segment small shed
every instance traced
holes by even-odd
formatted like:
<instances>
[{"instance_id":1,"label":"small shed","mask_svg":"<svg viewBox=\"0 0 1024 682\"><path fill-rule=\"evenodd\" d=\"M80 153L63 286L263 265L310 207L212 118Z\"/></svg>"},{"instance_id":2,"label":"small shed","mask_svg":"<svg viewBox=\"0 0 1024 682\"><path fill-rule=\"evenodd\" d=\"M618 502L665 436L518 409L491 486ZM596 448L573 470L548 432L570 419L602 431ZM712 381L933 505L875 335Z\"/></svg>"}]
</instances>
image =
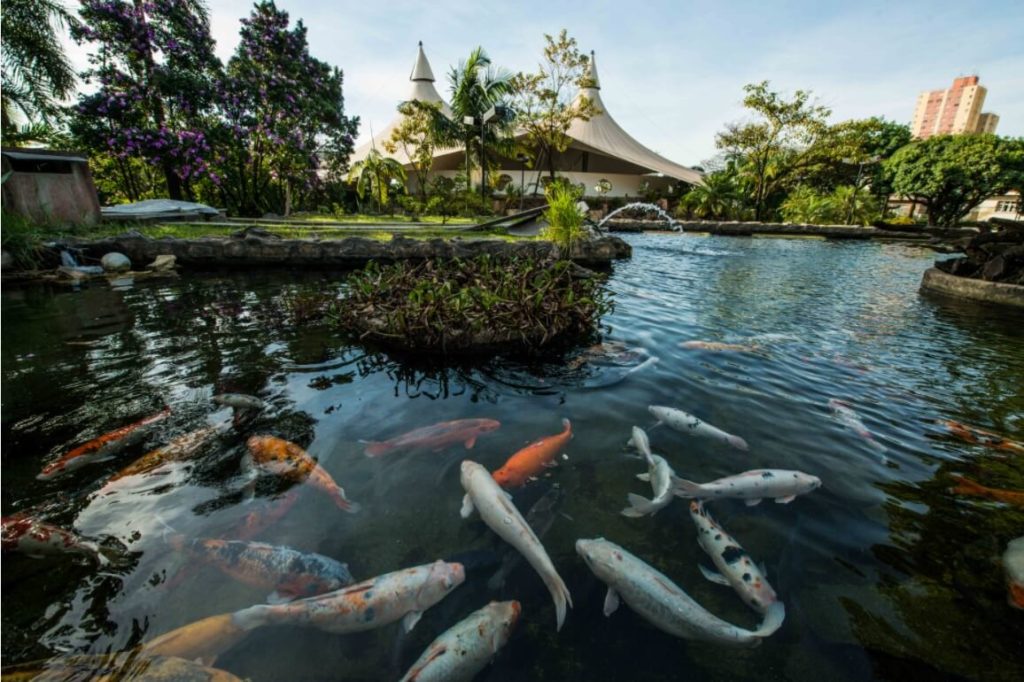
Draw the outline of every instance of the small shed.
<instances>
[{"instance_id":1,"label":"small shed","mask_svg":"<svg viewBox=\"0 0 1024 682\"><path fill-rule=\"evenodd\" d=\"M40 223L90 225L99 222L101 216L98 198L88 165L88 157L82 153L28 148L2 148L0 152L0 164L3 177L2 196L4 210L22 214Z\"/></svg>"}]
</instances>

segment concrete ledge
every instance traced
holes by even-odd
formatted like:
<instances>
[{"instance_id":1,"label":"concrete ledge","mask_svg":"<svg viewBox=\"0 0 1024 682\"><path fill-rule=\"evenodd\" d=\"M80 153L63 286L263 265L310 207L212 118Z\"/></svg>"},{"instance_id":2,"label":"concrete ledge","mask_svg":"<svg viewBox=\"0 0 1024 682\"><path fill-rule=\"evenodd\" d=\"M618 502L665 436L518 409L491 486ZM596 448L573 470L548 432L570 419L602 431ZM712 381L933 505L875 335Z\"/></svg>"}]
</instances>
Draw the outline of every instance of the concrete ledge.
<instances>
[{"instance_id":1,"label":"concrete ledge","mask_svg":"<svg viewBox=\"0 0 1024 682\"><path fill-rule=\"evenodd\" d=\"M927 240L934 236L922 231L901 231L849 225L824 225L750 222L706 221L676 221L676 225L682 228L684 232L700 232L728 236L776 235L787 236L817 236L833 239L860 239ZM660 230L669 229L665 220L646 220L614 219L605 224L610 231L637 232L648 230Z\"/></svg>"},{"instance_id":2,"label":"concrete ledge","mask_svg":"<svg viewBox=\"0 0 1024 682\"><path fill-rule=\"evenodd\" d=\"M935 293L953 297L1006 306L1024 308L1024 286L1020 285L986 281L982 280L951 275L933 267L927 270L924 274L920 288L922 292Z\"/></svg>"},{"instance_id":3,"label":"concrete ledge","mask_svg":"<svg viewBox=\"0 0 1024 682\"><path fill-rule=\"evenodd\" d=\"M88 255L97 258L110 251L124 252L134 263L149 263L158 255L167 254L175 256L178 263L186 267L208 268L235 267L314 267L348 269L361 267L370 261L383 261L470 258L487 255L497 258L521 257L542 260L556 257L559 249L551 242L531 240L513 241L478 239L443 239L417 240L396 235L391 241L381 241L360 237L327 240L278 238L271 235L247 235L239 237L183 239L151 239L136 232L107 239L73 244ZM572 261L586 267L608 267L613 260L631 257L631 247L620 238L608 236L578 244L572 254Z\"/></svg>"}]
</instances>

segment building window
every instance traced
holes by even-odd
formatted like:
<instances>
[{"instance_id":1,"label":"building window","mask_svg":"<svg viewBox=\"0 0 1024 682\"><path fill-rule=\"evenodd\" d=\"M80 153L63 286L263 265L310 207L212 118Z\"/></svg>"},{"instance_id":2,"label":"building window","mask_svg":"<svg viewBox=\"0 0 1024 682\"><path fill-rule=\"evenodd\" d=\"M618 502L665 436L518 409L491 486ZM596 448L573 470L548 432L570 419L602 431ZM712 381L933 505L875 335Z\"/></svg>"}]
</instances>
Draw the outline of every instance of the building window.
<instances>
[{"instance_id":1,"label":"building window","mask_svg":"<svg viewBox=\"0 0 1024 682\"><path fill-rule=\"evenodd\" d=\"M996 208L996 212L1001 212L1012 213L1016 212L1017 208L1017 201L998 201Z\"/></svg>"}]
</instances>

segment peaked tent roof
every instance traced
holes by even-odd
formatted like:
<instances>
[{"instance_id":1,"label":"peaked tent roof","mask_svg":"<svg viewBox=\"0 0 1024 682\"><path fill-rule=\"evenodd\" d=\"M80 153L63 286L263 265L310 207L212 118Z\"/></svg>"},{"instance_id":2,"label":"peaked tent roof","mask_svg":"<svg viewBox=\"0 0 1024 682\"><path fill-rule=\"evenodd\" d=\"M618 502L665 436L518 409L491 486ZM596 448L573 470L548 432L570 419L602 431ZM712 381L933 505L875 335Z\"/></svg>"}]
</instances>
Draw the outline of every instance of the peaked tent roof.
<instances>
[{"instance_id":1,"label":"peaked tent roof","mask_svg":"<svg viewBox=\"0 0 1024 682\"><path fill-rule=\"evenodd\" d=\"M588 77L592 85L581 90L578 97L589 97L600 112L587 120L575 119L566 134L574 140L611 157L616 157L675 179L692 184L703 184L702 175L699 171L677 164L659 155L646 147L626 133L610 115L600 96L600 83L597 74L593 51L588 68Z\"/></svg>"},{"instance_id":2,"label":"peaked tent roof","mask_svg":"<svg viewBox=\"0 0 1024 682\"><path fill-rule=\"evenodd\" d=\"M402 101L416 101L436 103L440 103L442 114L451 117L451 111L448 105L441 97L434 85L435 78L420 41L418 49L418 54L409 78L412 84L408 96ZM371 134L371 139L355 149L348 160L350 164L363 160L374 146L378 146L384 141L390 139L393 130L399 126L403 117L399 112L385 128L378 132ZM399 148L392 157L404 164L410 163L403 151Z\"/></svg>"}]
</instances>

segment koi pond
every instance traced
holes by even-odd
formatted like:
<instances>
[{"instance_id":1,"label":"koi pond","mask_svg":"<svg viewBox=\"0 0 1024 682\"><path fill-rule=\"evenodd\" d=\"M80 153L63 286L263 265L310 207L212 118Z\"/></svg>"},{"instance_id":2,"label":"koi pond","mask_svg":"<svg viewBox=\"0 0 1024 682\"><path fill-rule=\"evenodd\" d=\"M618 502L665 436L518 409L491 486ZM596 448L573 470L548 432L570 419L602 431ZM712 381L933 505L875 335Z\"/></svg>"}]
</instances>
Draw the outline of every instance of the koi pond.
<instances>
[{"instance_id":1,"label":"koi pond","mask_svg":"<svg viewBox=\"0 0 1024 682\"><path fill-rule=\"evenodd\" d=\"M50 668L43 679L90 679L111 673L111 658L214 615L275 613L279 602L441 560L451 563L438 597L415 592L416 607L359 611L366 625L345 634L268 618L218 650L213 667L248 680L399 680L441 634L493 600L506 603L507 629L485 641L461 640L484 665L478 680L1020 680L1024 674L1024 613L1010 606L1003 554L1024 529L1024 454L1014 448L1024 437L1024 315L921 297L917 286L935 254L921 248L889 244L632 234L633 259L616 263L608 281L615 303L600 344L533 358L438 363L366 348L303 316L303 299L341 290L337 274L287 271L197 273L113 286L102 280L80 288L4 287L2 340L3 666L24 671ZM751 648L676 637L646 619L623 584L617 602L576 541L604 537L660 573L624 577L661 583L667 600L682 590L709 612L749 634L769 620L724 582L697 537L707 514L739 544L786 609L783 622ZM671 490L657 514L639 513L626 496L655 497L630 433L636 425L674 473L673 488L698 497L699 484L753 470L802 472L810 483L795 493L706 500L702 517ZM544 439L499 476L572 597L560 631L552 598L540 574L487 525L487 501L506 503L489 476L526 445ZM34 520L72 533L80 551L39 554L8 539L8 517ZM72 449L153 416L117 452L55 475L38 476ZM316 559L335 582L266 578L267 570L292 571L279 555L244 561L238 554L257 541L262 548ZM487 469L472 497L478 512L462 518L466 458ZM274 457L306 470L296 477L264 464ZM208 629L194 638L212 648L220 633ZM147 466L132 463L171 442ZM678 427L691 415L701 420L698 428Z\"/></svg>"}]
</instances>

